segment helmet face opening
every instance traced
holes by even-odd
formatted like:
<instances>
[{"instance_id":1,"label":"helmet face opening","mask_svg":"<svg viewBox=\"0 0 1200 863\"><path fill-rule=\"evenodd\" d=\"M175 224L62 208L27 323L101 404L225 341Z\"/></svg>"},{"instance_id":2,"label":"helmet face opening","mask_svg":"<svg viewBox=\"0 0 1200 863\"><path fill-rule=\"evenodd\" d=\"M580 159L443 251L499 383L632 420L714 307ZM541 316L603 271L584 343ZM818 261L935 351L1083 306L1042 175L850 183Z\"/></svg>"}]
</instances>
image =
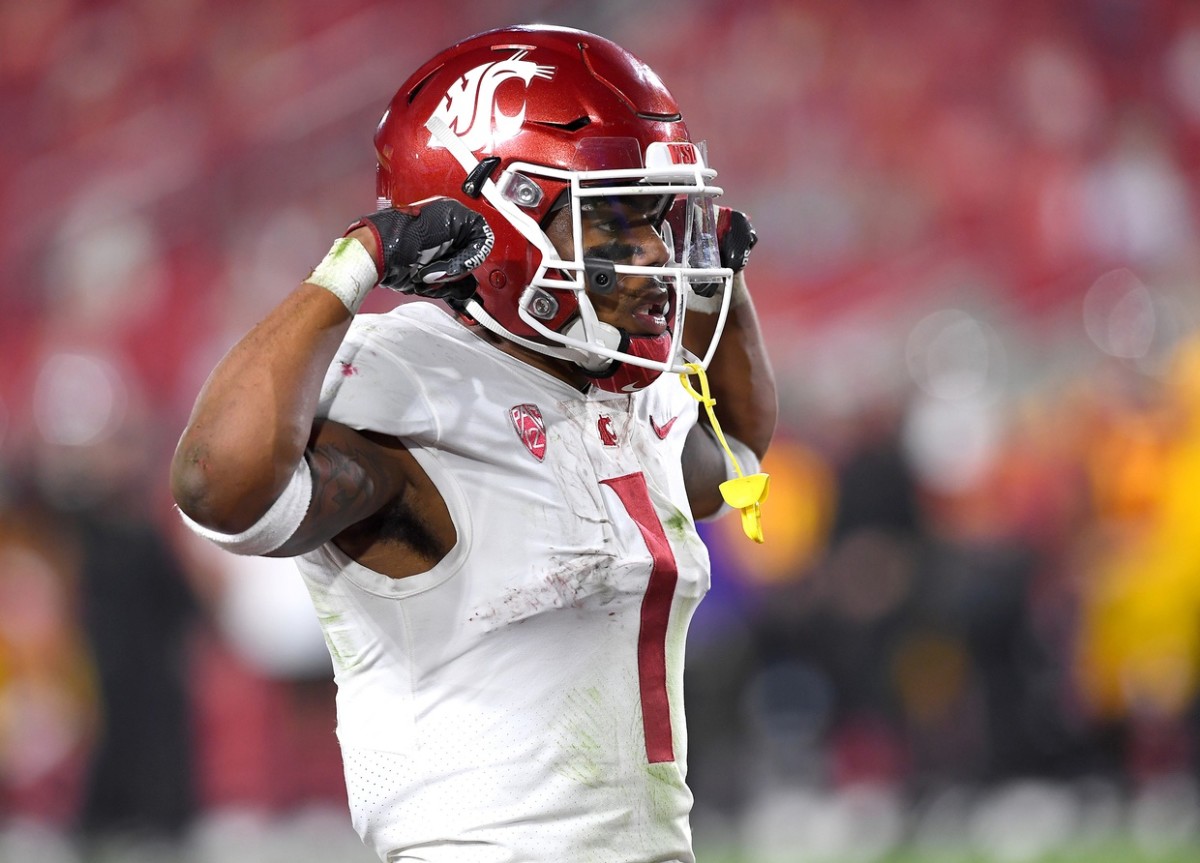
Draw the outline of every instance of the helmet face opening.
<instances>
[{"instance_id":1,"label":"helmet face opening","mask_svg":"<svg viewBox=\"0 0 1200 863\"><path fill-rule=\"evenodd\" d=\"M377 136L380 205L402 205L437 195L454 197L486 217L497 238L492 254L474 273L480 287L464 311L486 328L529 349L576 364L602 388L639 389L664 372L683 372L682 331L689 292L710 296L733 275L719 264L714 198L721 194L701 147L691 142L672 97L649 67L606 39L567 28L533 26L506 29L478 35L437 55L402 87L381 122ZM667 298L634 315L641 324L623 327L611 319L612 295L655 285ZM723 305L715 335L699 362L708 365L728 312ZM653 234L653 255L629 241L629 235L649 236ZM464 180L484 177L478 188L463 189Z\"/></svg>"}]
</instances>

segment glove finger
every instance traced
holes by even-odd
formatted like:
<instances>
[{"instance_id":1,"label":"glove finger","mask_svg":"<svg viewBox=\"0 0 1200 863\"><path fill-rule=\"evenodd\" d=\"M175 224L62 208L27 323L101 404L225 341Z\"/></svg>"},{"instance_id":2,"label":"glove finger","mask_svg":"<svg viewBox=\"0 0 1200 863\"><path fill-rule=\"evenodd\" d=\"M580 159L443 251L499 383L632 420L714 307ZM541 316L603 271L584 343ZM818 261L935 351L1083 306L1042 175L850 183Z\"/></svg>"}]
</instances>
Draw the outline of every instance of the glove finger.
<instances>
[{"instance_id":1,"label":"glove finger","mask_svg":"<svg viewBox=\"0 0 1200 863\"><path fill-rule=\"evenodd\" d=\"M456 204L456 209L447 216L455 221L446 228L453 233L454 241L442 244L430 258L419 261L422 265L416 269L416 278L424 285L452 282L462 279L482 264L494 245L494 234L482 216ZM453 248L459 248L454 254L444 255Z\"/></svg>"},{"instance_id":2,"label":"glove finger","mask_svg":"<svg viewBox=\"0 0 1200 863\"><path fill-rule=\"evenodd\" d=\"M415 268L415 278L420 282L427 285L459 280L481 265L490 247L490 241L485 249L478 241L448 257L441 257Z\"/></svg>"},{"instance_id":3,"label":"glove finger","mask_svg":"<svg viewBox=\"0 0 1200 863\"><path fill-rule=\"evenodd\" d=\"M757 234L747 216L742 212L722 207L719 212L717 225L719 248L722 265L730 268L735 272L739 272L747 265L750 252L758 240Z\"/></svg>"},{"instance_id":4,"label":"glove finger","mask_svg":"<svg viewBox=\"0 0 1200 863\"><path fill-rule=\"evenodd\" d=\"M478 283L474 276L469 274L451 282L441 282L421 288L420 295L435 299L464 301L474 296Z\"/></svg>"},{"instance_id":5,"label":"glove finger","mask_svg":"<svg viewBox=\"0 0 1200 863\"><path fill-rule=\"evenodd\" d=\"M455 234L455 245L460 251L451 258L452 272L465 273L480 267L490 253L494 245L494 233L483 216L460 206L459 213L461 218Z\"/></svg>"},{"instance_id":6,"label":"glove finger","mask_svg":"<svg viewBox=\"0 0 1200 863\"><path fill-rule=\"evenodd\" d=\"M411 273L407 272L400 272L380 282L380 286L405 294L412 294L417 292L417 284L413 279Z\"/></svg>"}]
</instances>

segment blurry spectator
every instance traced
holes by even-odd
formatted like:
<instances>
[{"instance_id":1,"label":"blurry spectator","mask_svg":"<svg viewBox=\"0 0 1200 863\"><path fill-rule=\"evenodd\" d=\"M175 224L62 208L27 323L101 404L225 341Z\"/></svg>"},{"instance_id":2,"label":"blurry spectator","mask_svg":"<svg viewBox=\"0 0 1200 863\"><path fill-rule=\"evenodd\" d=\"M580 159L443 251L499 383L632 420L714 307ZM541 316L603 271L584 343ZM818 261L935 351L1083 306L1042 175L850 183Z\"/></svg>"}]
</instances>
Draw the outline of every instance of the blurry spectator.
<instances>
[{"instance_id":1,"label":"blurry spectator","mask_svg":"<svg viewBox=\"0 0 1200 863\"><path fill-rule=\"evenodd\" d=\"M96 672L84 636L79 627L78 548L34 496L14 487L6 500L0 500L0 774L0 811L8 821L25 820L62 831L72 825L82 797L82 775L99 718Z\"/></svg>"},{"instance_id":2,"label":"blurry spectator","mask_svg":"<svg viewBox=\"0 0 1200 863\"><path fill-rule=\"evenodd\" d=\"M162 497L150 492L152 473L161 445L135 387L101 354L55 353L47 357L36 380L33 399L38 433L31 478L59 533L75 552L73 576L79 635L87 645L95 672L98 721L85 776L78 823L89 845L136 842L179 843L194 814L193 749L189 718L187 646L194 606L182 567L164 538L156 512L162 512Z\"/></svg>"}]
</instances>

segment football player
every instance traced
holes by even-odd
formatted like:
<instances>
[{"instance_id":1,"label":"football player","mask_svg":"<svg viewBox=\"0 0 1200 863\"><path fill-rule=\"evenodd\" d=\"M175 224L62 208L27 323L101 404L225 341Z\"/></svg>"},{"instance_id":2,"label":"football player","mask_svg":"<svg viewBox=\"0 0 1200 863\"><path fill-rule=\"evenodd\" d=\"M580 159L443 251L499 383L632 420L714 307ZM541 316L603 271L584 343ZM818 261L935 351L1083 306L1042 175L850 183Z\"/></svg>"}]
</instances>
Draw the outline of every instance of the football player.
<instances>
[{"instance_id":1,"label":"football player","mask_svg":"<svg viewBox=\"0 0 1200 863\"><path fill-rule=\"evenodd\" d=\"M308 277L228 353L207 381L179 443L171 474L175 500L191 529L236 553L295 557L325 633L338 685L338 731L354 827L385 861L692 861L682 685L683 649L691 612L709 587L709 559L695 522L726 510L719 487L756 473L776 424L776 391L743 273L756 234L743 214L716 206L715 175L658 75L623 48L590 32L526 25L482 33L439 53L402 84L376 131L378 211L355 222ZM436 302L407 302L384 314L356 314L368 292L378 284ZM763 481L726 495L752 532Z\"/></svg>"}]
</instances>

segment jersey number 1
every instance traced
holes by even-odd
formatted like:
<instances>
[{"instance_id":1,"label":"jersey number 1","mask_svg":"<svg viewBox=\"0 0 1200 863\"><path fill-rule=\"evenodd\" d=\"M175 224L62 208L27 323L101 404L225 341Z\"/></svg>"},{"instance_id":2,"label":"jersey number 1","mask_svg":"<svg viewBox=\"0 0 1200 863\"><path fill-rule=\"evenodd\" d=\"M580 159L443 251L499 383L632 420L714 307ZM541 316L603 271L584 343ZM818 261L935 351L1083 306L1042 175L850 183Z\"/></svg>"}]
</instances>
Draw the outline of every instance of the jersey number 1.
<instances>
[{"instance_id":1,"label":"jersey number 1","mask_svg":"<svg viewBox=\"0 0 1200 863\"><path fill-rule=\"evenodd\" d=\"M670 708L666 683L666 638L668 622L678 575L677 564L661 523L653 506L643 474L639 472L601 482L612 488L636 524L651 555L652 567L641 609L638 643L638 669L644 732L648 762L655 763L674 761Z\"/></svg>"}]
</instances>

